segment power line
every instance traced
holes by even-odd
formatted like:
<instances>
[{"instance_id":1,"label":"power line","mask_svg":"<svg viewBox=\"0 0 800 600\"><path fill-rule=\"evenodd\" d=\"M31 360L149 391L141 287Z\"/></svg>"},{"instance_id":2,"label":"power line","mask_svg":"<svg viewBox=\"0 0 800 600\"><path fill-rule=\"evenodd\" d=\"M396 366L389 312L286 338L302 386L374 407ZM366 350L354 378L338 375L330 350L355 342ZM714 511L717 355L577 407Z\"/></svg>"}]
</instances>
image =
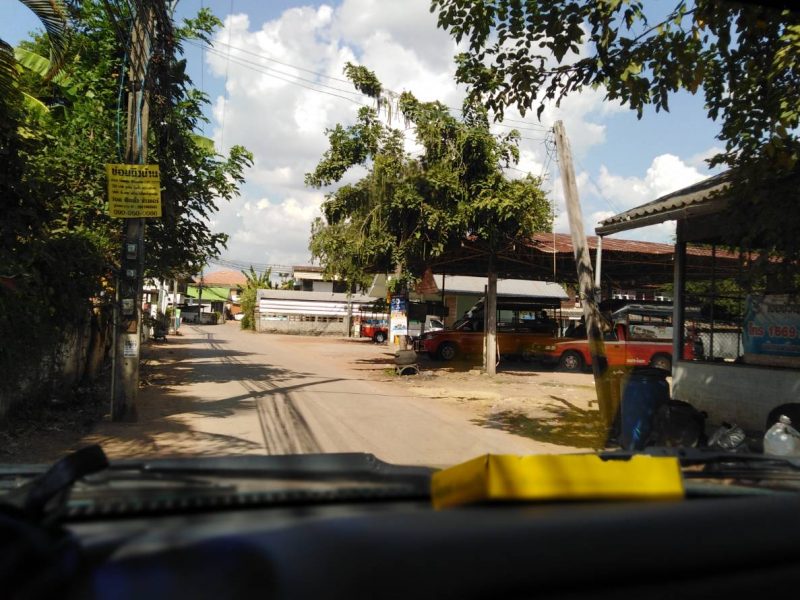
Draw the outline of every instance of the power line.
<instances>
[{"instance_id":1,"label":"power line","mask_svg":"<svg viewBox=\"0 0 800 600\"><path fill-rule=\"evenodd\" d=\"M224 135L227 100L228 99L224 99L222 107L220 142L220 151L224 151ZM230 43L232 32L232 21L234 0L230 0L228 33L228 44ZM225 82L224 88L227 93L227 88L230 60L230 45L229 45L225 73Z\"/></svg>"},{"instance_id":2,"label":"power line","mask_svg":"<svg viewBox=\"0 0 800 600\"><path fill-rule=\"evenodd\" d=\"M230 51L233 50L265 60L324 78L343 83L352 84L350 80L333 76L284 61L279 60L260 52L256 52L237 46L230 45L230 38L228 43L220 42L215 43L227 47L226 57L230 57ZM532 131L546 132L550 130L550 126L523 120L503 118L503 122L492 124L498 126L513 129L524 129ZM354 93L327 85L320 82L310 81L315 85L332 89L346 93ZM214 46L189 41L188 43L211 50ZM295 77L303 81L309 81L293 74L277 71L276 72L286 76ZM395 96L399 96L398 92L384 87L387 93ZM462 108L446 106L450 110L464 113ZM506 121L510 123L518 123L527 127L517 127L505 124ZM245 62L252 62L242 58L238 60ZM257 65L263 68L270 69L263 65Z\"/></svg>"},{"instance_id":3,"label":"power line","mask_svg":"<svg viewBox=\"0 0 800 600\"><path fill-rule=\"evenodd\" d=\"M264 60L299 70L305 72L336 81L350 84L353 83L349 80L332 76L316 71L302 67L276 59L262 53L254 52L243 48L220 42L215 43L225 46L228 46L229 50L233 49L243 53L258 57ZM203 45L207 47L213 47L207 45Z\"/></svg>"},{"instance_id":4,"label":"power line","mask_svg":"<svg viewBox=\"0 0 800 600\"><path fill-rule=\"evenodd\" d=\"M293 266L287 265L282 265L270 263L260 263L238 259L220 259L208 259L209 264L242 270L246 270L251 267L258 271L265 271L269 268L273 273L282 272L293 272Z\"/></svg>"},{"instance_id":5,"label":"power line","mask_svg":"<svg viewBox=\"0 0 800 600\"><path fill-rule=\"evenodd\" d=\"M600 186L592 176L590 171L583 166L580 162L576 161L580 168L586 173L589 180L592 184L597 190L599 195L608 205L614 212L616 215L622 212L611 200L611 199L605 196L602 191Z\"/></svg>"},{"instance_id":6,"label":"power line","mask_svg":"<svg viewBox=\"0 0 800 600\"><path fill-rule=\"evenodd\" d=\"M233 57L228 57L219 51L209 47L207 51L218 56L226 57L228 61L238 65L274 78L319 92L325 93L324 91L304 85L298 82L305 82L312 85L355 96L364 97L364 95L358 92L342 89L291 74L276 70L264 65L243 58ZM199 47L203 46L199 44L193 44ZM286 77L290 77L295 79L286 79ZM345 98L351 100L351 98Z\"/></svg>"}]
</instances>

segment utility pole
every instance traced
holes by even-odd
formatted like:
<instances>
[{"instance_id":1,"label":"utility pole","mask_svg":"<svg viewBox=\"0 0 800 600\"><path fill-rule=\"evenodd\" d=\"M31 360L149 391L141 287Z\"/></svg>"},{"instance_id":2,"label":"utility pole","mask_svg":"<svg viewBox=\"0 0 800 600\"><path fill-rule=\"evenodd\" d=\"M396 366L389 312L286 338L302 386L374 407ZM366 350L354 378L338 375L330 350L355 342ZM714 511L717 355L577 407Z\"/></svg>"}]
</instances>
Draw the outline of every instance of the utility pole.
<instances>
[{"instance_id":1,"label":"utility pole","mask_svg":"<svg viewBox=\"0 0 800 600\"><path fill-rule=\"evenodd\" d=\"M143 218L127 218L124 222L123 245L117 287L117 302L115 306L115 336L111 393L111 417L114 421L135 420L135 405L138 394L142 308L141 304L143 280L144 254L144 234L145 222ZM145 82L151 47L150 31L152 31L151 14L139 11L135 14L129 51L127 126L125 160L126 164L147 164L147 141L149 118L149 100Z\"/></svg>"},{"instance_id":2,"label":"utility pole","mask_svg":"<svg viewBox=\"0 0 800 600\"><path fill-rule=\"evenodd\" d=\"M583 309L599 408L607 428L611 428L618 407L614 405L608 379L608 364L605 352L602 331L602 318L595 299L592 264L584 228L570 145L562 121L558 120L554 125L555 141L557 149L562 183L566 204L577 271L579 295Z\"/></svg>"},{"instance_id":3,"label":"utility pole","mask_svg":"<svg viewBox=\"0 0 800 600\"><path fill-rule=\"evenodd\" d=\"M179 327L178 304L178 281L176 277L173 282L173 314L172 312L174 327L174 332L177 336Z\"/></svg>"},{"instance_id":4,"label":"utility pole","mask_svg":"<svg viewBox=\"0 0 800 600\"><path fill-rule=\"evenodd\" d=\"M485 359L485 371L487 375L492 376L496 375L497 355L496 333L497 329L497 273L494 263L494 255L490 252L488 266L488 284L486 288L484 303L486 329L485 332L486 348Z\"/></svg>"},{"instance_id":5,"label":"utility pole","mask_svg":"<svg viewBox=\"0 0 800 600\"><path fill-rule=\"evenodd\" d=\"M198 310L197 323L202 325L202 298L204 283L204 272L201 267L200 279L198 287Z\"/></svg>"}]
</instances>

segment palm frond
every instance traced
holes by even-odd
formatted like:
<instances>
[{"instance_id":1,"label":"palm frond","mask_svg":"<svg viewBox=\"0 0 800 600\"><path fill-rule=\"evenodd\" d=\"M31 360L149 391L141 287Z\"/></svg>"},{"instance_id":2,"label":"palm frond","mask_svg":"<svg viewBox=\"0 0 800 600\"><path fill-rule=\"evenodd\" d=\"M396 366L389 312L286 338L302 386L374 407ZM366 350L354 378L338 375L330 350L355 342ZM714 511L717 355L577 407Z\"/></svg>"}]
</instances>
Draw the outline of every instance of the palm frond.
<instances>
[{"instance_id":1,"label":"palm frond","mask_svg":"<svg viewBox=\"0 0 800 600\"><path fill-rule=\"evenodd\" d=\"M70 25L66 7L61 0L21 0L39 19L43 24L48 35L50 47L50 69L45 78L51 78L65 62L70 39Z\"/></svg>"},{"instance_id":2,"label":"palm frond","mask_svg":"<svg viewBox=\"0 0 800 600\"><path fill-rule=\"evenodd\" d=\"M6 98L10 96L14 89L18 74L18 67L14 55L13 48L0 39L0 96Z\"/></svg>"}]
</instances>

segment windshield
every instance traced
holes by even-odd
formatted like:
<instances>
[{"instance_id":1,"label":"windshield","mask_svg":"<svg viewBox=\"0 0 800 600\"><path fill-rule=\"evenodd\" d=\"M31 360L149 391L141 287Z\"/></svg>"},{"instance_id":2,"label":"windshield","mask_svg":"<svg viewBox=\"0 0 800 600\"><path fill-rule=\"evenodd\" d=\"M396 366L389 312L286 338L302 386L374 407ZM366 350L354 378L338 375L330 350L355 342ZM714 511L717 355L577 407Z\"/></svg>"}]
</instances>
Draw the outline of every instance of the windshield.
<instances>
[{"instance_id":1,"label":"windshield","mask_svg":"<svg viewBox=\"0 0 800 600\"><path fill-rule=\"evenodd\" d=\"M536 454L710 444L735 426L743 434L735 447L761 453L765 434L784 415L798 427L797 383L800 364L800 217L794 196L800 179L798 12L755 2L551 2L543 12L532 3L441 0L232 2L217 0L158 3L148 17L132 12L137 3L54 2L49 20L15 0L0 6L0 195L3 199L0 250L0 464L48 463L88 444L99 443L111 459L365 452L391 463L442 467L487 454ZM780 429L794 449L795 429Z\"/></svg>"}]
</instances>

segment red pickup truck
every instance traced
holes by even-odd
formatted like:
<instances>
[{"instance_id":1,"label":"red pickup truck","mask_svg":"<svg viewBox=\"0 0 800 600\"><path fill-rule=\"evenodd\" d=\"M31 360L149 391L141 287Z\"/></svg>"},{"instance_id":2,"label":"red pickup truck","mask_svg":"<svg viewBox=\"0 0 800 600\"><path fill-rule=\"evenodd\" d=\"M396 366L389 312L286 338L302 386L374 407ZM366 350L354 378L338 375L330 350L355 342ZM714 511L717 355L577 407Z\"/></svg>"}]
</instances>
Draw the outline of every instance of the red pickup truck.
<instances>
[{"instance_id":1,"label":"red pickup truck","mask_svg":"<svg viewBox=\"0 0 800 600\"><path fill-rule=\"evenodd\" d=\"M387 320L373 319L362 321L360 328L360 336L371 338L376 343L384 343L388 338L388 324Z\"/></svg>"},{"instance_id":2,"label":"red pickup truck","mask_svg":"<svg viewBox=\"0 0 800 600\"><path fill-rule=\"evenodd\" d=\"M611 331L605 334L604 346L609 366L642 366L647 365L670 371L672 364L672 351L671 328L653 328L643 325L624 323L617 323ZM576 332L573 337L564 337L531 346L530 354L533 359L544 363L557 364L563 369L569 371L581 371L592 363L585 331ZM684 358L692 360L697 352L698 340L689 334L685 343ZM655 337L652 333L657 329L664 329L668 335ZM635 334L630 334L629 326Z\"/></svg>"}]
</instances>

